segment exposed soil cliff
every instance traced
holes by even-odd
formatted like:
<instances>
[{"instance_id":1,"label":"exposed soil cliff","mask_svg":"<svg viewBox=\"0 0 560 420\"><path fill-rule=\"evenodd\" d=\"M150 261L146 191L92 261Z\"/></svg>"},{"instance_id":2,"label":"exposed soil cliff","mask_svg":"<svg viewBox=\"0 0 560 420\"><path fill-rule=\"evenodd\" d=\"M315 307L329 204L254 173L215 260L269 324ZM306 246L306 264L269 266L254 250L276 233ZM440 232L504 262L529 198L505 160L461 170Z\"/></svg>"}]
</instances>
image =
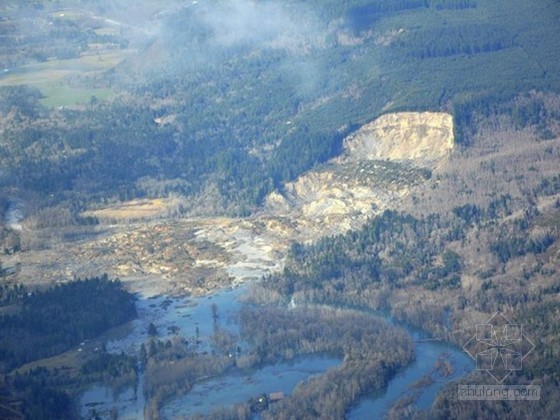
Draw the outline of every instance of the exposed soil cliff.
<instances>
[{"instance_id":1,"label":"exposed soil cliff","mask_svg":"<svg viewBox=\"0 0 560 420\"><path fill-rule=\"evenodd\" d=\"M406 196L415 187L431 178L432 171L447 158L453 146L453 125L451 116L444 113L409 113L386 114L365 126L344 140L344 153L317 170L307 173L294 182L286 185L284 191L271 194L266 200L265 211L271 214L283 215L295 221L303 236L301 239L343 232L351 228L357 228L369 217L388 208L394 208L402 197Z\"/></svg>"},{"instance_id":2,"label":"exposed soil cliff","mask_svg":"<svg viewBox=\"0 0 560 420\"><path fill-rule=\"evenodd\" d=\"M402 199L430 180L432 172L447 158L453 146L452 118L449 114L427 112L387 114L364 126L344 141L344 152L339 156L268 196L264 206L258 214L246 219L213 218L209 219L165 219L166 206L156 201L134 201L84 213L84 216L97 216L102 222L96 233L85 239L69 242L64 241L46 250L25 252L11 257L6 261L7 265L18 266L18 280L25 282L47 282L96 275L103 272L133 283L132 288L150 293L173 292L203 294L217 288L252 278L256 278L281 268L287 247L294 241L310 242L326 235L341 233L360 226L368 218L389 208L397 208Z\"/></svg>"}]
</instances>

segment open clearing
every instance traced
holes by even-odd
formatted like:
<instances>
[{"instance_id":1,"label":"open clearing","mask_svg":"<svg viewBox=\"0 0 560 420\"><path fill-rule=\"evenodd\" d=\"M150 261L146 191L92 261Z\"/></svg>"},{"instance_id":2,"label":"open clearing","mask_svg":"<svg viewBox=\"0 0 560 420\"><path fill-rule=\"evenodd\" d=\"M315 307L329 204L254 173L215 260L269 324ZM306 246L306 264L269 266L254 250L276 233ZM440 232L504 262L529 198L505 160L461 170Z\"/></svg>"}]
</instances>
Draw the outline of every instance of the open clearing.
<instances>
[{"instance_id":1,"label":"open clearing","mask_svg":"<svg viewBox=\"0 0 560 420\"><path fill-rule=\"evenodd\" d=\"M104 87L87 87L86 83L77 88L75 80L79 78L88 77L94 78L104 71L114 67L126 57L129 51L125 50L114 51L83 56L79 58L66 60L54 60L41 63L34 63L12 69L6 69L0 78L0 86L12 86L25 84L40 89L44 96L42 100L43 105L50 107L67 106L72 106L89 101L94 96L98 99L104 100L113 97L114 93L111 89Z\"/></svg>"},{"instance_id":2,"label":"open clearing","mask_svg":"<svg viewBox=\"0 0 560 420\"><path fill-rule=\"evenodd\" d=\"M148 200L134 200L95 210L89 210L81 214L84 217L95 217L101 220L127 221L132 220L149 219L159 217L166 216L169 211L177 207L179 201L171 199L150 199Z\"/></svg>"}]
</instances>

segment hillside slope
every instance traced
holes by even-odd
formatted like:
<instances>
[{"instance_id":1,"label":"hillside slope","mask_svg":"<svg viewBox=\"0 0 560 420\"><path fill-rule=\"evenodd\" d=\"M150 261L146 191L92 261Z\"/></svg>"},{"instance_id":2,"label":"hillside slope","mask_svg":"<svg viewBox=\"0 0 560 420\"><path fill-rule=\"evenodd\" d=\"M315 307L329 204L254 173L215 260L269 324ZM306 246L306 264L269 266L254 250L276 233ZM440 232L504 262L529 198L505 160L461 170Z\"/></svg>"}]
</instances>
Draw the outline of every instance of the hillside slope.
<instances>
[{"instance_id":1,"label":"hillside slope","mask_svg":"<svg viewBox=\"0 0 560 420\"><path fill-rule=\"evenodd\" d=\"M365 125L344 140L344 150L340 156L327 162L319 169L311 171L301 176L295 181L287 184L278 192L271 193L265 201L265 212L291 219L303 237L317 238L322 235L339 233L358 228L370 217L388 208L395 208L403 197L409 194L417 186L427 182L436 168L447 159L453 147L453 125L451 116L443 113L417 113L409 112L384 115Z\"/></svg>"},{"instance_id":2,"label":"hillside slope","mask_svg":"<svg viewBox=\"0 0 560 420\"><path fill-rule=\"evenodd\" d=\"M372 216L401 205L403 199L424 185L433 182L432 173L445 163L453 149L453 128L451 115L441 113L409 113L386 114L344 139L344 153L317 169L307 173L267 197L265 206L254 216L242 219L222 218L168 219L184 201L178 198L174 201L160 202L132 201L84 212L81 218L97 217L101 223L82 232L75 241L66 240L50 228L41 228L28 219L21 234L25 245L35 243L39 237L52 245L6 257L5 264L20 267L16 277L21 282L43 282L89 276L101 271L134 283L134 288L155 291L171 291L201 294L218 287L271 273L281 268L289 245L293 241L314 241L327 235L337 234L361 227Z\"/></svg>"},{"instance_id":3,"label":"hillside slope","mask_svg":"<svg viewBox=\"0 0 560 420\"><path fill-rule=\"evenodd\" d=\"M559 90L560 8L555 0L514 1L506 8L500 0L378 0L327 1L307 0L254 2L245 0L180 4L176 1L134 3L88 0L79 3L63 1L29 7L27 2L5 1L0 7L5 19L0 24L0 64L6 69L0 75L0 143L2 147L0 189L32 197L40 207L60 204L76 213L95 203L138 198L166 198L173 194L188 196L183 214L246 216L257 210L269 193L341 153L344 137L382 114L403 111L446 111L454 116L456 142L469 142L475 113L484 113L523 92Z\"/></svg>"},{"instance_id":4,"label":"hillside slope","mask_svg":"<svg viewBox=\"0 0 560 420\"><path fill-rule=\"evenodd\" d=\"M297 244L291 247L283 272L266 279L254 289L253 296L257 301L288 305L348 305L388 311L396 318L431 332L434 338L452 342L461 348L475 335L479 324L486 323L497 312L521 326L536 348L523 359L523 368L510 371L497 362L490 373L503 380L502 386L535 384L541 387L541 400L523 404L502 400L461 401L457 396L457 384L447 386L429 410L419 410L416 404L418 394L410 394L392 406L389 415L395 418L412 416L422 418L519 418L542 417L558 410L558 400L554 397L560 385L558 349L560 341L558 325L560 310L558 271L560 260L560 157L560 103L557 95L534 92L517 98L506 107L479 118L474 126L476 132L470 146L457 146L435 175L435 179L418 187L395 208L369 220L362 228L305 245ZM521 128L515 122L518 110L528 105L543 104L544 114L535 124ZM495 385L497 381L484 370L477 370L460 381L461 384Z\"/></svg>"}]
</instances>

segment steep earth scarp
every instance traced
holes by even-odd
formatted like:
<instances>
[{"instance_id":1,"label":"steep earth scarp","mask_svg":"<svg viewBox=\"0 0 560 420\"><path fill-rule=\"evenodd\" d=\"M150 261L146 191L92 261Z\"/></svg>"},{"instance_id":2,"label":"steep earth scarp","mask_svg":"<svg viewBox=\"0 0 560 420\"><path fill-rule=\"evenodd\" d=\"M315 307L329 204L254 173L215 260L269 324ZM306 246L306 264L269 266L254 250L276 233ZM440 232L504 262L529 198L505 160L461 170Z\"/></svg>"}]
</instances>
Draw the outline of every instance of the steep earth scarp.
<instances>
[{"instance_id":1,"label":"steep earth scarp","mask_svg":"<svg viewBox=\"0 0 560 420\"><path fill-rule=\"evenodd\" d=\"M71 280L104 272L132 283L132 288L151 294L167 292L188 292L198 295L210 292L214 289L261 276L281 268L286 250L293 241L312 242L323 236L341 233L360 227L368 218L385 210L397 208L404 197L431 180L432 174L446 159L453 147L453 125L451 116L444 113L407 113L385 114L344 140L344 151L341 155L270 194L260 212L247 219L210 218L202 219L185 219L167 218L151 220L152 213L146 211L146 206L155 204L141 201L129 202L83 214L100 216L102 224L97 233L83 240L59 243L54 248L20 253L6 259L6 265L18 266L19 282L43 282ZM136 217L122 219L123 211ZM147 214L150 218L138 220Z\"/></svg>"}]
</instances>

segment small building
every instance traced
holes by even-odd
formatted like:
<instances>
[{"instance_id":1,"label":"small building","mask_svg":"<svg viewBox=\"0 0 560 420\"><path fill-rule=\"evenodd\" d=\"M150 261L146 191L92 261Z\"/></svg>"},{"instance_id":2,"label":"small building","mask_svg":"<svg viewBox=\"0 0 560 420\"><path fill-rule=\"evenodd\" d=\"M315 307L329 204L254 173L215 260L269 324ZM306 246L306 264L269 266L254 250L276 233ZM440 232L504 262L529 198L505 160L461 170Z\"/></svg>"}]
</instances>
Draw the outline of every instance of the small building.
<instances>
[{"instance_id":1,"label":"small building","mask_svg":"<svg viewBox=\"0 0 560 420\"><path fill-rule=\"evenodd\" d=\"M285 398L285 394L282 392L273 392L269 394L269 400L270 402L274 402L282 400Z\"/></svg>"}]
</instances>

